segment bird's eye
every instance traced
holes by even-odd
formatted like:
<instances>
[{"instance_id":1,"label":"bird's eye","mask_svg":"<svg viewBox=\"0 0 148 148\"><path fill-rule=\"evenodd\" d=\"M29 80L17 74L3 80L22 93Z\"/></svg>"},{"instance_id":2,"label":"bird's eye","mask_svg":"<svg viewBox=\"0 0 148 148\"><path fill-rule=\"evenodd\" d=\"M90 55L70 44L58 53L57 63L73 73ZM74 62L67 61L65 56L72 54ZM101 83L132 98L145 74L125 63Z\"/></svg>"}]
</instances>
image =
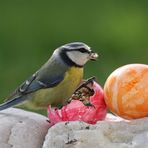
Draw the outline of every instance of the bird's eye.
<instances>
[{"instance_id":1,"label":"bird's eye","mask_svg":"<svg viewBox=\"0 0 148 148\"><path fill-rule=\"evenodd\" d=\"M80 48L79 51L83 53L89 53L89 51L84 48Z\"/></svg>"}]
</instances>

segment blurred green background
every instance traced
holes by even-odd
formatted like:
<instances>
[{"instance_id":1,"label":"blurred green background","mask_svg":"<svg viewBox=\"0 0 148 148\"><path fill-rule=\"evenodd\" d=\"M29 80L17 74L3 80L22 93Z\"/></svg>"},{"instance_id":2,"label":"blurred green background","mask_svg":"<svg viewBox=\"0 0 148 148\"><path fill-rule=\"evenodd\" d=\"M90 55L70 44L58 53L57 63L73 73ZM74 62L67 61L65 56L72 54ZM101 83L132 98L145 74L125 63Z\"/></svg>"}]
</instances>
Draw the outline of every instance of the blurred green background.
<instances>
[{"instance_id":1,"label":"blurred green background","mask_svg":"<svg viewBox=\"0 0 148 148\"><path fill-rule=\"evenodd\" d=\"M0 99L1 103L15 88L39 68L50 56L54 49L66 43L77 41L81 41L86 43L92 47L96 51L101 55L97 62L91 62L86 65L85 74L85 79L93 75L97 76L98 82L103 86L106 79L110 73L118 67L130 63L143 63L148 64L148 1L144 0L143 1L135 0L91 0L93 1L85 0L74 0L76 1L64 0L59 1L43 0L42 1L36 0L0 0Z\"/></svg>"}]
</instances>

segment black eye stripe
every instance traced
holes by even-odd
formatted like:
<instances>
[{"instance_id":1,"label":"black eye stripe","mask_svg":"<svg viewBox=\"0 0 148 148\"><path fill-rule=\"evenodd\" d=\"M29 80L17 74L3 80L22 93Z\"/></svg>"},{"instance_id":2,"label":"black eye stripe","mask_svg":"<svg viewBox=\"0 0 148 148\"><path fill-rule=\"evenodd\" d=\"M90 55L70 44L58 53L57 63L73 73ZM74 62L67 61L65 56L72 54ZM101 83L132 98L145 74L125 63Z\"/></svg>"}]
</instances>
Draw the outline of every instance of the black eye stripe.
<instances>
[{"instance_id":1,"label":"black eye stripe","mask_svg":"<svg viewBox=\"0 0 148 148\"><path fill-rule=\"evenodd\" d=\"M89 51L84 48L81 48L77 50L83 53L90 53L90 51Z\"/></svg>"},{"instance_id":2,"label":"black eye stripe","mask_svg":"<svg viewBox=\"0 0 148 148\"><path fill-rule=\"evenodd\" d=\"M89 50L88 50L84 48L71 49L66 48L62 48L63 51L68 52L74 51L78 51L82 53L89 53L89 54L93 51Z\"/></svg>"}]
</instances>

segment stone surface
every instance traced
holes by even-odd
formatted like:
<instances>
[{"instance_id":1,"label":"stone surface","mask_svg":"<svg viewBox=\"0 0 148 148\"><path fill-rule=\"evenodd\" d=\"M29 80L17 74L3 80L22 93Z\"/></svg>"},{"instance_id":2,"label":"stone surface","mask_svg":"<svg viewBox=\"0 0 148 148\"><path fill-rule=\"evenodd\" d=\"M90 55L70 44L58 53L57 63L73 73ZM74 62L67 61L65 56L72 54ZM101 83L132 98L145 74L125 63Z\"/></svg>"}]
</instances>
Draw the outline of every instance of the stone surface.
<instances>
[{"instance_id":1,"label":"stone surface","mask_svg":"<svg viewBox=\"0 0 148 148\"><path fill-rule=\"evenodd\" d=\"M11 108L0 112L0 148L41 148L43 144L45 136L47 132L49 127L49 123L45 120L47 120L47 118L41 115L34 113L28 112L23 110Z\"/></svg>"},{"instance_id":2,"label":"stone surface","mask_svg":"<svg viewBox=\"0 0 148 148\"><path fill-rule=\"evenodd\" d=\"M43 148L96 148L148 148L148 118L146 118L135 120L129 121L118 118L112 115L108 114L106 121L100 121L95 125L91 125L81 122L75 122L59 123L54 126L53 126L48 130L48 134L46 135L46 139L44 143Z\"/></svg>"},{"instance_id":3,"label":"stone surface","mask_svg":"<svg viewBox=\"0 0 148 148\"><path fill-rule=\"evenodd\" d=\"M59 123L49 129L49 124L46 120L48 119L43 116L38 114L25 111L18 109L11 108L0 112L0 148L148 148L148 118L141 119L129 121L116 117L110 114L108 114L105 121L100 121L94 125L90 125L83 122L65 122ZM45 138L46 135L46 140Z\"/></svg>"}]
</instances>

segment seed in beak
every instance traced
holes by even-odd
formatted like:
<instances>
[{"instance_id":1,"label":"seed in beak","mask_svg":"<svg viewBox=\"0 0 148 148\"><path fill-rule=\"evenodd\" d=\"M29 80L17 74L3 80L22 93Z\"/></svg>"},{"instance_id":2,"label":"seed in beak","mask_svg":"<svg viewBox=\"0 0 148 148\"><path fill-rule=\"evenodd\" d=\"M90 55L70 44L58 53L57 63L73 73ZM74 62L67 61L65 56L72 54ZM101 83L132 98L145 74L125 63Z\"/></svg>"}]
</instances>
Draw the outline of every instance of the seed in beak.
<instances>
[{"instance_id":1,"label":"seed in beak","mask_svg":"<svg viewBox=\"0 0 148 148\"><path fill-rule=\"evenodd\" d=\"M97 59L99 55L96 53L92 52L90 55L90 60L96 60Z\"/></svg>"}]
</instances>

